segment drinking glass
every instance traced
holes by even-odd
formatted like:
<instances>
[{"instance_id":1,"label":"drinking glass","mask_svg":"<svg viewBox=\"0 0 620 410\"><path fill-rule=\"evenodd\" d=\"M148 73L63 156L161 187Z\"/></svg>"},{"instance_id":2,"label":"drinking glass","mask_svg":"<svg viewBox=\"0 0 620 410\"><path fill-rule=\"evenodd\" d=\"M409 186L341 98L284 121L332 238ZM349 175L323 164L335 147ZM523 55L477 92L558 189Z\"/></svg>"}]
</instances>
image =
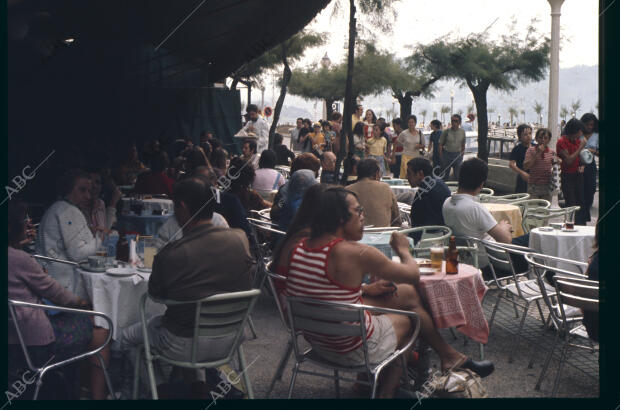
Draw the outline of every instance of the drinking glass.
<instances>
[{"instance_id":1,"label":"drinking glass","mask_svg":"<svg viewBox=\"0 0 620 410\"><path fill-rule=\"evenodd\" d=\"M442 264L444 257L444 248L442 242L437 242L432 244L430 248L431 262L431 268L438 270L442 270Z\"/></svg>"},{"instance_id":2,"label":"drinking glass","mask_svg":"<svg viewBox=\"0 0 620 410\"><path fill-rule=\"evenodd\" d=\"M572 230L574 229L575 211L572 211L565 214L565 228L568 230Z\"/></svg>"}]
</instances>

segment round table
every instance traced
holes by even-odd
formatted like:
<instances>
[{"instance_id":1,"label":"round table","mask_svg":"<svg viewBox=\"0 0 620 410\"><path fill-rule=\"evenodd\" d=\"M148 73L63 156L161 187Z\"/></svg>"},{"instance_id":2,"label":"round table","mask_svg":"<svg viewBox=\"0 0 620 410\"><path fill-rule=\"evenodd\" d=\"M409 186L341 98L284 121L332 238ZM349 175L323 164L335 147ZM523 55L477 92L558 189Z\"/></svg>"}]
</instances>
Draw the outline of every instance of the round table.
<instances>
[{"instance_id":1,"label":"round table","mask_svg":"<svg viewBox=\"0 0 620 410\"><path fill-rule=\"evenodd\" d=\"M386 183L391 186L409 186L409 183L407 179L401 179L395 178L383 179L382 177L381 181Z\"/></svg>"},{"instance_id":2,"label":"round table","mask_svg":"<svg viewBox=\"0 0 620 410\"><path fill-rule=\"evenodd\" d=\"M152 236L157 234L157 232L167 219L174 216L173 214L157 215L141 214L143 215L128 214L130 215L119 215L117 218L117 225L120 231L134 231L144 235Z\"/></svg>"},{"instance_id":3,"label":"round table","mask_svg":"<svg viewBox=\"0 0 620 410\"><path fill-rule=\"evenodd\" d=\"M421 275L418 289L427 301L435 324L439 328L445 328L456 327L459 331L473 340L484 344L488 342L489 329L482 305L482 301L487 290L479 268L459 262L457 275L446 275L445 270L445 262L443 262L441 273L430 275Z\"/></svg>"},{"instance_id":4,"label":"round table","mask_svg":"<svg viewBox=\"0 0 620 410\"><path fill-rule=\"evenodd\" d=\"M392 247L390 246L390 242L392 231L386 231L388 232L374 233L364 233L363 238L359 241L360 243L374 247L379 250L390 259L394 256ZM408 238L409 243L411 248L413 249L414 243L412 238ZM398 227L394 227L394 230L398 230Z\"/></svg>"},{"instance_id":5,"label":"round table","mask_svg":"<svg viewBox=\"0 0 620 410\"><path fill-rule=\"evenodd\" d=\"M174 207L172 199L156 198L152 198L150 199L142 199L141 201L143 205L143 214L152 214L152 210L158 211L165 210L169 214L174 213ZM121 207L122 211L126 212L130 212L130 203L133 198L125 197L121 199Z\"/></svg>"},{"instance_id":6,"label":"round table","mask_svg":"<svg viewBox=\"0 0 620 410\"><path fill-rule=\"evenodd\" d=\"M99 273L89 272L78 268L77 271L83 278L88 295L93 305L93 310L104 313L109 316L113 324L112 339L119 341L123 329L140 321L139 301L142 294L148 291L148 279L151 274L138 272L144 279L136 275L127 277L110 276L105 273ZM165 313L166 306L154 303L148 298L145 312L148 318ZM101 318L95 316L95 325L100 327L107 328L107 323Z\"/></svg>"},{"instance_id":7,"label":"round table","mask_svg":"<svg viewBox=\"0 0 620 410\"><path fill-rule=\"evenodd\" d=\"M497 222L500 222L502 220L509 220L512 226L513 230L513 237L516 237L524 235L522 224L522 216L520 208L516 205L496 203L482 203L490 212Z\"/></svg>"},{"instance_id":8,"label":"round table","mask_svg":"<svg viewBox=\"0 0 620 410\"><path fill-rule=\"evenodd\" d=\"M592 247L594 243L595 233L595 226L589 226L575 225L576 232L569 232L554 229L550 231L543 231L539 228L532 229L530 233L529 242L529 247L542 254L552 256L573 260L581 262L586 262L593 251ZM561 264L554 264L557 268L572 270L571 265Z\"/></svg>"}]
</instances>

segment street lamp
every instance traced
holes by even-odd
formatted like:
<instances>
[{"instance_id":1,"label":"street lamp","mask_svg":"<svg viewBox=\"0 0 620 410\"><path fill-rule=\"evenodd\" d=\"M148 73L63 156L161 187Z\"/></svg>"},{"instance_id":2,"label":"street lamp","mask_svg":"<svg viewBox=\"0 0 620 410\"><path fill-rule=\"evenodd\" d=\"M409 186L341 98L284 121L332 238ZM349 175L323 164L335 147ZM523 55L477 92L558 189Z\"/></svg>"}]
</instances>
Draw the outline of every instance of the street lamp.
<instances>
[{"instance_id":1,"label":"street lamp","mask_svg":"<svg viewBox=\"0 0 620 410\"><path fill-rule=\"evenodd\" d=\"M328 56L327 51L321 60L321 63L322 67L327 69L331 65L331 61L329 57Z\"/></svg>"},{"instance_id":2,"label":"street lamp","mask_svg":"<svg viewBox=\"0 0 620 410\"><path fill-rule=\"evenodd\" d=\"M331 64L331 61L328 56L327 51L320 62L321 66L325 69L328 69ZM323 100L323 104L322 117L324 120L328 120L327 116L327 104L326 100Z\"/></svg>"},{"instance_id":3,"label":"street lamp","mask_svg":"<svg viewBox=\"0 0 620 410\"><path fill-rule=\"evenodd\" d=\"M453 114L453 102L455 94L455 91L452 89L450 92L451 108L450 113L451 111L451 117Z\"/></svg>"}]
</instances>

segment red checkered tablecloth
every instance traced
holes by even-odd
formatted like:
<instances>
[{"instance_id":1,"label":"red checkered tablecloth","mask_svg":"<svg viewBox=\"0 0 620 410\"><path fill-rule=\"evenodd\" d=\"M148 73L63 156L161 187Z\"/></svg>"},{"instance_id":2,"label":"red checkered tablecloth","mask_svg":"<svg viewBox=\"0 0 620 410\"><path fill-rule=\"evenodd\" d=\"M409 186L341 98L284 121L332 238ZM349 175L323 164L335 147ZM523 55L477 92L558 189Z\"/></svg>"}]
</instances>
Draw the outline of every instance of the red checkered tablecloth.
<instances>
[{"instance_id":1,"label":"red checkered tablecloth","mask_svg":"<svg viewBox=\"0 0 620 410\"><path fill-rule=\"evenodd\" d=\"M419 288L423 297L427 300L435 325L439 328L455 327L461 332L475 341L487 344L489 329L481 303L487 290L479 270L470 265L459 263L459 273L455 275L445 275L445 262L441 274L432 275L421 275Z\"/></svg>"}]
</instances>

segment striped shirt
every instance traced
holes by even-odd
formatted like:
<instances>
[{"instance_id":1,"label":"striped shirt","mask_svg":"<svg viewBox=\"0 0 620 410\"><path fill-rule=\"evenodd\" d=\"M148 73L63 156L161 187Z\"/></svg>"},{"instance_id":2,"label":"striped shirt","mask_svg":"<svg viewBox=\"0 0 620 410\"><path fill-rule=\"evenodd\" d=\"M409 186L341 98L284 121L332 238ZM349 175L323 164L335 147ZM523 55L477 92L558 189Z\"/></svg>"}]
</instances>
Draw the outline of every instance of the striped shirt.
<instances>
[{"instance_id":1,"label":"striped shirt","mask_svg":"<svg viewBox=\"0 0 620 410\"><path fill-rule=\"evenodd\" d=\"M290 261L285 292L287 296L301 297L327 301L357 304L362 304L361 291L361 285L356 288L348 288L334 281L327 272L327 262L329 253L333 247L345 239L337 238L320 248L315 249L307 247L307 239L302 240L295 248ZM346 353L357 349L362 346L362 339L357 336L334 336L305 331L304 336L309 343L339 353ZM366 319L367 339L371 336L374 329L370 313L366 311Z\"/></svg>"},{"instance_id":2,"label":"striped shirt","mask_svg":"<svg viewBox=\"0 0 620 410\"><path fill-rule=\"evenodd\" d=\"M526 152L524 162L529 160L536 155L539 155L535 163L529 170L529 177L528 184L536 184L540 185L549 184L551 178L552 166L552 161L555 155L553 151L547 147L542 154L542 157L538 154L535 146L531 146Z\"/></svg>"}]
</instances>

